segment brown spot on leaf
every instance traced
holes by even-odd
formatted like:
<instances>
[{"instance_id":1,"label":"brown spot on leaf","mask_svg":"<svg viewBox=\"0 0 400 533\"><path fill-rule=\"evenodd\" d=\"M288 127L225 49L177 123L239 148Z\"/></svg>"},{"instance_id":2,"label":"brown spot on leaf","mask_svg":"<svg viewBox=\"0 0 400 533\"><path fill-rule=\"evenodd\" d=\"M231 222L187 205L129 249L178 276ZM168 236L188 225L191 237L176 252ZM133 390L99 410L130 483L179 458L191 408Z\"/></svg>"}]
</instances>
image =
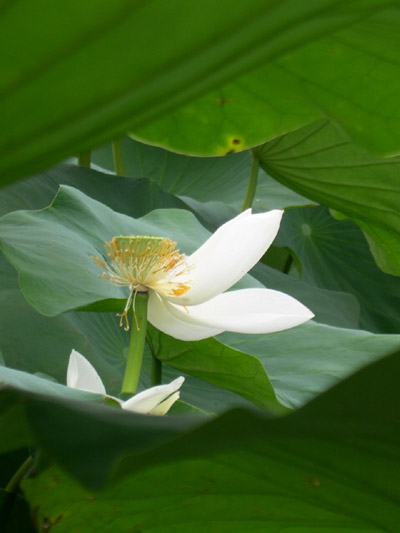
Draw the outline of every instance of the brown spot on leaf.
<instances>
[{"instance_id":1,"label":"brown spot on leaf","mask_svg":"<svg viewBox=\"0 0 400 533\"><path fill-rule=\"evenodd\" d=\"M231 100L221 97L219 98L217 98L216 101L222 106L226 104L226 103L230 103L231 101Z\"/></svg>"},{"instance_id":2,"label":"brown spot on leaf","mask_svg":"<svg viewBox=\"0 0 400 533\"><path fill-rule=\"evenodd\" d=\"M47 533L48 532L50 531L53 526L60 522L63 517L64 516L60 515L52 522L49 517L44 517L42 523L42 530Z\"/></svg>"}]
</instances>

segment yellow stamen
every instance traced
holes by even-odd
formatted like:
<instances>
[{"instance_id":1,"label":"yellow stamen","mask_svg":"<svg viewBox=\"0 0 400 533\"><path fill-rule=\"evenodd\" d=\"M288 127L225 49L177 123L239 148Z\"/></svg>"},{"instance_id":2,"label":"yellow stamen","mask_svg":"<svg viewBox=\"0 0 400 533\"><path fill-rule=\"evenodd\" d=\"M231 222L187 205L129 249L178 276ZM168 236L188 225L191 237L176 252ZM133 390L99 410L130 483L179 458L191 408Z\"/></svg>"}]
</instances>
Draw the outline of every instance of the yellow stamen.
<instances>
[{"instance_id":1,"label":"yellow stamen","mask_svg":"<svg viewBox=\"0 0 400 533\"><path fill-rule=\"evenodd\" d=\"M120 326L125 319L126 325L125 329L129 329L129 325L127 315L133 299L133 312L134 310L134 301L133 296L140 292L147 292L150 288L162 296L167 297L179 296L186 293L191 288L192 282L186 278L192 268L188 263L185 255L176 250L176 243L168 238L145 236L119 236L104 244L111 262L109 262L97 257L91 257L104 271L101 277L119 286L129 286L130 292L123 314L117 315L121 317Z\"/></svg>"}]
</instances>

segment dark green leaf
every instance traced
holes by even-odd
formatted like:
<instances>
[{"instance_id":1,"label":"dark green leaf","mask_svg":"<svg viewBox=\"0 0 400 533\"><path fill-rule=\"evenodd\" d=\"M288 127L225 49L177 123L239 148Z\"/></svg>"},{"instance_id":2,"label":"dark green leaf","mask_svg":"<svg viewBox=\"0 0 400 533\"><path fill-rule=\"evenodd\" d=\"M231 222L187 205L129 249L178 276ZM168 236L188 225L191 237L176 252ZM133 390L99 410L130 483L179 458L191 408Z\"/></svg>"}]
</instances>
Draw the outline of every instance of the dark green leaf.
<instances>
[{"instance_id":1,"label":"dark green leaf","mask_svg":"<svg viewBox=\"0 0 400 533\"><path fill-rule=\"evenodd\" d=\"M97 493L83 487L55 466L24 482L24 492L34 513L36 526L53 525L59 532L78 531L84 525L86 531L108 532L111 514L113 529L122 533L130 531L168 532L205 531L226 532L261 531L271 533L281 531L306 532L314 530L322 533L397 532L400 515L399 507L400 443L398 393L399 353L361 371L297 412L279 420L271 420L247 411L233 411L141 456L130 455L119 461L115 473L118 479L103 491ZM98 470L109 460L99 456Z\"/></svg>"},{"instance_id":2,"label":"dark green leaf","mask_svg":"<svg viewBox=\"0 0 400 533\"><path fill-rule=\"evenodd\" d=\"M365 128L361 139L387 152L399 147L397 135L379 134L387 107L393 100L387 97L396 94L396 55L389 61L382 51L380 40L393 49L396 37L390 27L381 35L374 35L381 27L380 20L372 19L367 37L370 44L361 68L353 72L354 52L339 54L343 61L336 61L329 42L320 44L319 38L397 4L392 0L355 0L345 4L339 0L308 0L300 3L296 0L253 0L250 6L244 3L233 6L230 0L196 2L156 0L150 3L100 0L82 5L73 0L49 6L45 0L25 0L17 3L5 3L0 13L1 48L12 52L2 55L0 93L0 170L3 182L41 170L73 153L81 152L121 135L130 128L139 131L147 124L154 124L161 141L180 147L183 134L183 148L191 153L193 144L197 153L224 153L232 148L246 148L321 117L320 107L345 118L349 128L359 124ZM332 98L321 98L320 91L300 90L296 68L291 68L292 56L303 76L305 69L326 75L320 64L328 63L334 75L328 78L328 87L350 75L351 83L341 83L340 105L355 93L361 75L377 66L376 54L383 56L377 78L359 85L375 96L362 114L350 104L340 113L333 107ZM186 129L179 117L172 115L163 129L156 121L181 106L216 88L207 108L195 101L194 113L187 107L179 113L186 119ZM220 102L244 100L235 113L239 126L222 129L220 122L227 106ZM384 102L383 118L371 128L371 117L376 115L377 99ZM239 79L239 95L220 88L229 80ZM264 64L284 75L252 73L252 69ZM271 104L247 113L261 93ZM356 26L354 32L349 28L342 38L357 40L365 28ZM241 78L248 73L252 82L249 90ZM194 144L187 134L188 126L196 132ZM209 121L212 127L202 131L198 125ZM396 24L396 13L390 13L389 23ZM282 66L274 63L286 53ZM357 92L357 99L364 102L365 97ZM178 132L177 138L169 142L169 137ZM276 111L267 121L268 114L275 107Z\"/></svg>"},{"instance_id":3,"label":"dark green leaf","mask_svg":"<svg viewBox=\"0 0 400 533\"><path fill-rule=\"evenodd\" d=\"M381 272L373 260L367 242L359 229L350 221L338 221L331 217L327 209L313 207L290 210L286 213L278 236L275 242L293 248L299 256L303 265L303 280L311 284L335 291L340 290L350 292L356 296L361 306L361 328L372 331L390 333L400 333L400 279Z\"/></svg>"},{"instance_id":4,"label":"dark green leaf","mask_svg":"<svg viewBox=\"0 0 400 533\"><path fill-rule=\"evenodd\" d=\"M1 489L0 490L0 523L2 526L3 533L35 533L36 530L31 523L30 514L28 505L24 498L19 495L13 495L8 493Z\"/></svg>"},{"instance_id":5,"label":"dark green leaf","mask_svg":"<svg viewBox=\"0 0 400 533\"><path fill-rule=\"evenodd\" d=\"M0 412L2 425L6 430L6 439L1 441L1 453L29 445L41 446L50 456L63 458L63 463L73 470L82 469L82 477L95 484L105 483L109 477L114 459L129 449L141 454L147 448L152 448L164 441L168 441L202 422L206 417L192 416L179 416L161 417L141 415L112 407L100 405L86 401L79 401L72 399L72 393L84 393L59 386L69 392L64 395L39 394L8 387L0 391ZM9 423L12 416L14 420L14 427ZM19 429L19 442L15 429ZM16 417L16 406L18 406L18 417Z\"/></svg>"},{"instance_id":6,"label":"dark green leaf","mask_svg":"<svg viewBox=\"0 0 400 533\"><path fill-rule=\"evenodd\" d=\"M369 245L370 250L377 264L384 273L400 276L400 240L399 235L380 227L373 223L358 219L352 218L363 231L365 237ZM339 220L344 220L349 218L337 211L331 210L332 215Z\"/></svg>"}]
</instances>

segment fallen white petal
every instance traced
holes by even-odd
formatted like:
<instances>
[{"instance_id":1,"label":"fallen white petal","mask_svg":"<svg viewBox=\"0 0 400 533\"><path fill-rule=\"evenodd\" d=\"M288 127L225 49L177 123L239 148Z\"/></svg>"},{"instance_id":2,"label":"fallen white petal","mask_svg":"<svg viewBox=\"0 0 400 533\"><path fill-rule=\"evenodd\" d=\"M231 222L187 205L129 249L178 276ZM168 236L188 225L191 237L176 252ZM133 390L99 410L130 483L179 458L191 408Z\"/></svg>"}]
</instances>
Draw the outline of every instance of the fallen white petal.
<instances>
[{"instance_id":1,"label":"fallen white petal","mask_svg":"<svg viewBox=\"0 0 400 533\"><path fill-rule=\"evenodd\" d=\"M122 404L123 409L145 414L149 413L170 396L177 392L182 385L185 379L182 375L170 383L165 385L159 385L148 389L134 396Z\"/></svg>"},{"instance_id":2,"label":"fallen white petal","mask_svg":"<svg viewBox=\"0 0 400 533\"><path fill-rule=\"evenodd\" d=\"M73 388L81 390L105 395L106 391L102 381L95 369L87 359L74 349L70 355L67 373L67 386Z\"/></svg>"},{"instance_id":3,"label":"fallen white petal","mask_svg":"<svg viewBox=\"0 0 400 533\"><path fill-rule=\"evenodd\" d=\"M207 327L189 322L183 320L171 313L165 305L165 301L159 299L159 297L154 293L150 293L148 305L148 319L151 324L161 331L177 339L190 341L191 340L199 340L217 335L222 333L223 329L216 328L211 325ZM181 310L185 313L185 308Z\"/></svg>"},{"instance_id":4,"label":"fallen white petal","mask_svg":"<svg viewBox=\"0 0 400 533\"><path fill-rule=\"evenodd\" d=\"M189 306L187 309L165 301L165 308L178 319L193 325L215 327L223 331L229 331L241 333L271 333L295 327L311 319L314 315L309 309L292 297L282 292L266 289L245 289L229 292L219 295L204 303L194 306Z\"/></svg>"},{"instance_id":5,"label":"fallen white petal","mask_svg":"<svg viewBox=\"0 0 400 533\"><path fill-rule=\"evenodd\" d=\"M272 243L278 231L283 211L278 210L252 215L249 209L223 225L193 254L188 258L189 262L195 266L191 273L193 285L186 294L168 300L183 305L196 305L202 303L227 290L242 278L260 259Z\"/></svg>"}]
</instances>

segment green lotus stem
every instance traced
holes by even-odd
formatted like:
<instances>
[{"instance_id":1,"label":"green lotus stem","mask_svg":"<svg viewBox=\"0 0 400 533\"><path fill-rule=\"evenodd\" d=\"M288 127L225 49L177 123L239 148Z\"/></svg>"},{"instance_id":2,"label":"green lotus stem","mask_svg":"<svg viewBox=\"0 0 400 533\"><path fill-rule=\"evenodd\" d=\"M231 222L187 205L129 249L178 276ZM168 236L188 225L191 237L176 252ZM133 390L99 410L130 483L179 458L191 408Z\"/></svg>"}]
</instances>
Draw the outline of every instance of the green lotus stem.
<instances>
[{"instance_id":1,"label":"green lotus stem","mask_svg":"<svg viewBox=\"0 0 400 533\"><path fill-rule=\"evenodd\" d=\"M161 384L162 380L162 363L158 358L153 355L152 356L152 361L151 382L151 386L153 386Z\"/></svg>"},{"instance_id":2,"label":"green lotus stem","mask_svg":"<svg viewBox=\"0 0 400 533\"><path fill-rule=\"evenodd\" d=\"M131 326L131 335L127 362L121 393L135 394L137 389L143 358L143 354L146 336L147 318L148 293L137 293L135 298L133 314L135 318Z\"/></svg>"},{"instance_id":3,"label":"green lotus stem","mask_svg":"<svg viewBox=\"0 0 400 533\"><path fill-rule=\"evenodd\" d=\"M35 463L31 455L22 464L15 473L5 488L5 492L2 503L0 507L0 524L7 529L7 523L12 512L16 497L19 490L21 481L33 470Z\"/></svg>"},{"instance_id":4,"label":"green lotus stem","mask_svg":"<svg viewBox=\"0 0 400 533\"><path fill-rule=\"evenodd\" d=\"M243 203L241 211L244 211L252 206L256 190L259 168L259 160L252 154L253 160L252 158L252 163L250 173L247 190Z\"/></svg>"},{"instance_id":5,"label":"green lotus stem","mask_svg":"<svg viewBox=\"0 0 400 533\"><path fill-rule=\"evenodd\" d=\"M125 177L125 168L123 158L122 144L120 139L119 139L117 140L112 141L112 148L114 165L115 173L119 176Z\"/></svg>"},{"instance_id":6,"label":"green lotus stem","mask_svg":"<svg viewBox=\"0 0 400 533\"><path fill-rule=\"evenodd\" d=\"M15 494L18 492L20 483L30 472L34 465L34 461L32 457L33 456L29 456L22 464L15 473L7 485L5 489L8 493Z\"/></svg>"},{"instance_id":7,"label":"green lotus stem","mask_svg":"<svg viewBox=\"0 0 400 533\"><path fill-rule=\"evenodd\" d=\"M282 272L286 274L289 274L289 272L294 261L293 262L293 258L290 254L286 259Z\"/></svg>"},{"instance_id":8,"label":"green lotus stem","mask_svg":"<svg viewBox=\"0 0 400 533\"><path fill-rule=\"evenodd\" d=\"M83 152L78 155L78 165L84 167L90 168L91 164L91 151L89 150L90 151Z\"/></svg>"}]
</instances>

